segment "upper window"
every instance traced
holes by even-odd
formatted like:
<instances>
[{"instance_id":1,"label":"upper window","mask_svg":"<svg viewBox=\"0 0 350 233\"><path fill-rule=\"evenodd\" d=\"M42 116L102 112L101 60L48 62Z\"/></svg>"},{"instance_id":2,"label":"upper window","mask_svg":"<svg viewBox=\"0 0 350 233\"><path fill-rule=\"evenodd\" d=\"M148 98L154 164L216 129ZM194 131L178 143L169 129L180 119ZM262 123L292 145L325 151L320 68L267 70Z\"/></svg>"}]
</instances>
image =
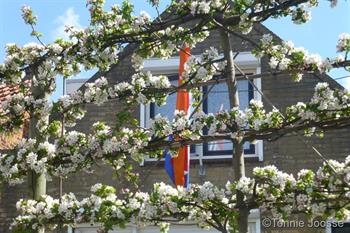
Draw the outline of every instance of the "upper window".
<instances>
[{"instance_id":1,"label":"upper window","mask_svg":"<svg viewBox=\"0 0 350 233\"><path fill-rule=\"evenodd\" d=\"M176 93L171 95L167 96L166 104L162 106L159 106L152 102L149 106L149 119L153 119L155 116L159 114L168 118L170 122L173 120L176 104ZM177 85L178 83L178 75L168 75L169 79L170 80L172 85ZM194 157L196 154L196 149L199 145L191 145L190 148L190 152ZM190 109L191 113L192 109Z\"/></svg>"},{"instance_id":2,"label":"upper window","mask_svg":"<svg viewBox=\"0 0 350 233\"><path fill-rule=\"evenodd\" d=\"M327 233L346 233L350 232L350 223L349 221L341 222L333 221L329 221L328 223L327 221L326 232Z\"/></svg>"},{"instance_id":3,"label":"upper window","mask_svg":"<svg viewBox=\"0 0 350 233\"><path fill-rule=\"evenodd\" d=\"M162 106L159 106L155 104L154 103L150 104L150 111L149 115L150 119L154 118L155 116L159 114L163 116L166 116L171 122L174 116L176 99L176 93L171 95L170 95L167 97L166 104ZM168 75L168 77L172 85L177 85L178 82L177 75Z\"/></svg>"},{"instance_id":4,"label":"upper window","mask_svg":"<svg viewBox=\"0 0 350 233\"><path fill-rule=\"evenodd\" d=\"M208 86L203 88L203 93L205 93L209 90L211 90L208 95L207 99L203 100L203 111L206 113L215 113L222 110L229 109L230 103L229 104L228 88L225 82L217 85L213 87ZM231 141L226 140L217 141L204 144L204 151L203 156L218 155L225 155L232 154L232 150L233 146ZM240 109L243 110L248 106L250 100L254 98L254 91L253 87L247 80L239 79L237 83L238 90L239 96ZM244 145L244 154L255 154L255 146L247 142ZM206 130L204 133L207 134Z\"/></svg>"},{"instance_id":5,"label":"upper window","mask_svg":"<svg viewBox=\"0 0 350 233\"><path fill-rule=\"evenodd\" d=\"M215 87L207 86L202 88L203 95L210 90L202 104L202 110L206 113L215 113L222 110L229 109L230 104L229 103L228 88L225 83L215 84ZM233 145L231 141L225 140L217 141L190 146L191 158L195 158L199 156L203 156L203 158L224 158L228 157L231 158ZM159 114L166 117L171 121L173 118L176 104L176 92L168 97L165 105L159 106L153 103L146 107L147 111L147 122ZM238 79L238 88L240 107L243 111L248 105L250 100L254 98L254 90L252 85L245 79ZM246 142L244 145L244 152L247 157L259 157L257 148L259 145ZM178 84L177 75L170 75L168 76L174 86ZM207 134L207 130L204 130L203 134Z\"/></svg>"},{"instance_id":6,"label":"upper window","mask_svg":"<svg viewBox=\"0 0 350 233\"><path fill-rule=\"evenodd\" d=\"M233 146L231 141L225 140L221 140L208 143L193 145L190 147L191 159L208 159L231 158ZM215 113L221 110L229 109L229 101L228 88L225 82L219 84L215 84L214 87L208 86L202 87L202 93L205 94L210 90L202 104L202 110L206 113ZM150 126L150 120L158 114L163 116L167 116L170 121L173 119L176 105L176 92L168 97L165 105L159 106L153 103L148 105L141 105L140 118L141 126L148 127ZM145 70L149 70L154 73L167 75L173 85L177 85L178 81L177 69L178 61L173 58L168 61L157 61L153 59L145 63ZM255 99L261 100L260 95L247 80L242 77L238 77L238 88L240 107L243 111L248 105L250 100ZM247 53L242 55L242 58L238 57L238 65L241 58L242 62L242 66L245 70L246 74L252 74L260 72L259 64L254 59L256 59ZM262 141L258 141L254 144L247 142L244 145L244 152L246 157L255 157L262 161L263 153ZM253 82L259 89L261 84L259 79L254 79ZM203 134L207 134L207 130L203 130Z\"/></svg>"}]
</instances>

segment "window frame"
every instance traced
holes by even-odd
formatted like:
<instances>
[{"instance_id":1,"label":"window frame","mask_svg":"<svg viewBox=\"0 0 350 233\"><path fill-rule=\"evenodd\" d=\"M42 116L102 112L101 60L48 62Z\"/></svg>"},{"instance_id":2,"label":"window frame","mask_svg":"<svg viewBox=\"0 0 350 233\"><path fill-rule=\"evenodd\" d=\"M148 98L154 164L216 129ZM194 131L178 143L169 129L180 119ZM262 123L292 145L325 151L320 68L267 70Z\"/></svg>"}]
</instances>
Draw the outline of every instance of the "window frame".
<instances>
[{"instance_id":1,"label":"window frame","mask_svg":"<svg viewBox=\"0 0 350 233\"><path fill-rule=\"evenodd\" d=\"M203 155L205 159L209 156L213 156L217 157L222 156L228 156L231 158L233 151L233 149L227 150L223 150L213 151L209 150L209 144L207 143L203 143ZM250 145L249 149L244 149L244 154L247 155L255 155L256 147L254 144L250 143ZM254 88L252 84L248 82L248 100L254 99ZM209 95L208 98L204 99L203 101L202 110L206 113L208 113L208 103ZM204 96L206 94L208 90L208 86L203 86L202 92ZM246 80L241 76L237 76L238 80ZM207 134L208 130L204 128L204 134ZM251 75L251 73L250 73L246 75ZM224 158L226 157L221 157Z\"/></svg>"},{"instance_id":2,"label":"window frame","mask_svg":"<svg viewBox=\"0 0 350 233\"><path fill-rule=\"evenodd\" d=\"M150 71L156 75L175 75L178 71L179 57L172 57L167 60L163 60L155 58L145 60L144 65L143 71ZM250 52L242 52L236 57L235 61L241 68L244 72L252 74L260 74L261 70L260 59L255 58ZM204 147L203 143L196 145L195 149L195 153L191 153L190 160L198 160L200 161L205 160L232 159L232 151L228 151L225 153L220 152L219 154L211 155L204 155ZM140 104L140 126L146 128L150 128L150 113L151 109L150 104ZM257 158L259 162L263 161L263 140L257 140L255 144L251 145L255 147L254 153L244 154L245 158ZM253 89L253 99L261 101L262 99L261 95L258 90ZM254 85L261 91L261 78L255 78L253 81ZM148 158L144 160L148 162L156 161L159 159ZM142 161L141 165L145 164Z\"/></svg>"},{"instance_id":3,"label":"window frame","mask_svg":"<svg viewBox=\"0 0 350 233\"><path fill-rule=\"evenodd\" d=\"M185 231L188 231L196 233L209 233L213 232L216 233L220 233L213 228L212 227L210 231L197 227L194 222L186 222L181 224L173 224L170 226L170 230L174 230L178 233ZM159 232L159 226L149 226L141 228L134 224L126 224L125 229L116 228L109 232L114 233L118 232L123 233L140 233L155 232ZM260 213L259 209L252 209L248 217L248 224L252 222L255 226L256 233L261 233L261 226ZM79 224L75 227L73 232L73 228L69 226L67 233L87 233L84 231L95 230L101 225L97 223L91 227L91 224L85 223L87 224Z\"/></svg>"}]
</instances>

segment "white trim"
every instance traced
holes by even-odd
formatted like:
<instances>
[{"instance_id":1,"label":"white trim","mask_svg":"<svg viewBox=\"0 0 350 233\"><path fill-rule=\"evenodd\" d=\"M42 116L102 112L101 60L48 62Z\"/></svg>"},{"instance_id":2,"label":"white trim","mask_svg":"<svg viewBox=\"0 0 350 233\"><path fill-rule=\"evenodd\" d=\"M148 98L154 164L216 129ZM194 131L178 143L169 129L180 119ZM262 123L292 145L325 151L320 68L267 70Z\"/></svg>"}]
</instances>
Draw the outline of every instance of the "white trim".
<instances>
[{"instance_id":1,"label":"white trim","mask_svg":"<svg viewBox=\"0 0 350 233\"><path fill-rule=\"evenodd\" d=\"M144 61L143 70L146 71L151 71L155 73L166 73L173 72L178 70L179 60L179 56L175 56L165 60L154 58L148 59ZM260 60L253 56L254 55L250 52L240 52L238 56L235 59L235 63L240 66L245 68L245 69L249 68L253 68L254 69L259 66L260 62ZM219 58L224 56L221 55ZM195 56L198 57L200 56Z\"/></svg>"},{"instance_id":2,"label":"white trim","mask_svg":"<svg viewBox=\"0 0 350 233\"><path fill-rule=\"evenodd\" d=\"M262 90L262 87L261 78L257 78L255 79L254 80L254 85L256 86L258 90L255 90L254 88L254 99L261 101L262 101L262 97L260 93L258 92ZM260 64L256 69L256 75L261 74L261 69Z\"/></svg>"},{"instance_id":3,"label":"white trim","mask_svg":"<svg viewBox=\"0 0 350 233\"><path fill-rule=\"evenodd\" d=\"M146 106L142 104L140 107L140 126L142 127L146 127L145 122L145 116L146 112L145 114L146 108L145 110Z\"/></svg>"},{"instance_id":4,"label":"white trim","mask_svg":"<svg viewBox=\"0 0 350 233\"><path fill-rule=\"evenodd\" d=\"M248 223L255 223L255 225L256 233L261 233L260 210L258 209L253 209L249 211L251 212L250 213L248 217Z\"/></svg>"},{"instance_id":5,"label":"white trim","mask_svg":"<svg viewBox=\"0 0 350 233\"><path fill-rule=\"evenodd\" d=\"M146 122L146 106L142 104L140 106L140 126L144 128L146 128L146 124L145 126L146 123L145 120ZM140 161L140 166L143 166L144 164L144 159L142 159L141 163Z\"/></svg>"},{"instance_id":6,"label":"white trim","mask_svg":"<svg viewBox=\"0 0 350 233\"><path fill-rule=\"evenodd\" d=\"M65 79L67 84L77 83L81 83L83 84L90 79L86 78L72 78L70 79Z\"/></svg>"},{"instance_id":7,"label":"white trim","mask_svg":"<svg viewBox=\"0 0 350 233\"><path fill-rule=\"evenodd\" d=\"M88 79L84 78L74 79L65 79L64 77L63 92L65 94L71 94L85 84Z\"/></svg>"},{"instance_id":8,"label":"white trim","mask_svg":"<svg viewBox=\"0 0 350 233\"><path fill-rule=\"evenodd\" d=\"M262 101L262 97L259 91L261 92L262 91L262 87L261 78L257 78L253 80L254 84L258 90L254 89L254 99L259 100L257 101ZM259 161L263 161L263 142L262 140L258 140L256 144L256 148L259 159ZM261 74L261 67L260 58L259 60L259 64L256 69L256 74Z\"/></svg>"}]
</instances>

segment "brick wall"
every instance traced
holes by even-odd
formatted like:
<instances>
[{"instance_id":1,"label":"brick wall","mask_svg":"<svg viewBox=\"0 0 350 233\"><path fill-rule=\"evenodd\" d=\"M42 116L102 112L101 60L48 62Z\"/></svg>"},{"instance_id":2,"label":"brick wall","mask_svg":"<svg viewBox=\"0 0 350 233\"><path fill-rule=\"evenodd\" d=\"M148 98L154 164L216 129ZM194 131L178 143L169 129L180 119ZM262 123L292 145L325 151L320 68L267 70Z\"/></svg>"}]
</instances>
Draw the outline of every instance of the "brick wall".
<instances>
[{"instance_id":1,"label":"brick wall","mask_svg":"<svg viewBox=\"0 0 350 233\"><path fill-rule=\"evenodd\" d=\"M326 133L323 139L292 136L284 137L276 141L270 142L265 141L263 145L264 149L264 160L260 162L254 159L246 159L246 167L248 176L254 167L272 164L287 172L296 174L300 169L306 168L315 169L322 164L322 161L309 146L313 145L327 158L343 160L349 152L349 140L350 132L347 128ZM287 76L267 76L262 79L262 89L268 99L277 107L282 109L299 101L308 101L311 97L315 84L320 81L328 81L332 87L341 87L336 83L326 76L317 77L309 75L299 83L295 83ZM99 182L113 185L119 188L128 184L121 178L115 177L112 170L108 167L101 165L96 167L94 174L79 173L65 180L63 186L64 192L75 192L78 197L83 197L88 192L91 185ZM195 162L191 163L190 172L190 179L192 183L201 183L208 180L218 185L223 185L234 176L230 159L217 161L204 161L206 176L199 176L199 165ZM87 114L85 118L78 123L75 129L80 131L87 132L95 121L104 121L112 125L116 113L125 107L118 101L112 100L102 106L86 105ZM7 232L9 220L15 215L15 203L18 198L26 196L26 185L17 187L3 187L0 200L0 232ZM154 182L164 181L169 184L169 180L165 173L162 162L158 163L147 163L143 166L135 165L136 170L141 174L140 188L144 190L149 190ZM130 55L126 59L114 66L106 76L111 84L130 79L133 72L130 62ZM219 33L214 32L207 40L199 44L192 50L192 54L197 54L210 46L220 47ZM236 38L231 38L235 51L251 51L251 46ZM269 31L262 26L258 24L249 37L257 41L261 35ZM48 193L57 195L57 180L48 183ZM137 118L139 117L139 106L133 106L132 115ZM265 229L264 232L295 232L295 230L283 230ZM268 68L266 60L262 59L262 72L266 72ZM301 232L316 232L305 229ZM264 106L271 109L265 101Z\"/></svg>"}]
</instances>

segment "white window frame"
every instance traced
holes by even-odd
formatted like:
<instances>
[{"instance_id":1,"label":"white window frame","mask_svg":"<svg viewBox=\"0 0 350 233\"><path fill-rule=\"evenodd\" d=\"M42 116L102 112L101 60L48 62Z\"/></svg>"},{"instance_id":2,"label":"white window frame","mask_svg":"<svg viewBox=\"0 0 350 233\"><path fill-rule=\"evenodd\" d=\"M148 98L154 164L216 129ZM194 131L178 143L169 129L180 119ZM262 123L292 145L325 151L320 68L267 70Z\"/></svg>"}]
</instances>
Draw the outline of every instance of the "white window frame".
<instances>
[{"instance_id":1,"label":"white window frame","mask_svg":"<svg viewBox=\"0 0 350 233\"><path fill-rule=\"evenodd\" d=\"M182 233L185 231L193 233L218 233L220 232L212 228L209 230L202 229L198 227L195 223L191 222L187 222L179 224L172 223L170 227L170 233ZM125 229L116 228L108 232L113 233L159 233L159 226L149 226L141 228L133 224L127 224ZM248 224L255 224L255 233L261 233L260 213L259 209L253 209L248 217ZM99 223L92 226L89 224L78 224L75 228L74 233L89 233L96 232L99 226ZM73 233L73 229L70 227L68 227L68 233Z\"/></svg>"},{"instance_id":2,"label":"white window frame","mask_svg":"<svg viewBox=\"0 0 350 233\"><path fill-rule=\"evenodd\" d=\"M252 223L256 225L255 226L256 233L261 233L261 221L260 210L258 209L253 209L249 211L251 212L250 213L248 217L248 224Z\"/></svg>"},{"instance_id":3,"label":"white window frame","mask_svg":"<svg viewBox=\"0 0 350 233\"><path fill-rule=\"evenodd\" d=\"M165 75L172 74L176 74L178 71L179 57L172 57L166 60L154 58L146 60L145 59L143 71L150 71L154 74L161 74ZM255 57L249 52L241 52L235 59L236 64L240 66L243 70L251 72L255 74L261 74L261 69L260 60ZM196 147L196 151L195 156L191 155L191 160L201 160L224 159L231 158L233 154L213 155L203 155L203 145L201 144ZM150 106L148 103L147 105L141 104L140 107L140 127L150 128ZM259 161L263 161L263 140L257 140L255 144L255 154L245 154L245 158L258 158ZM254 85L261 91L261 78L255 78L253 81ZM254 87L254 100L262 100L261 94ZM145 158L145 161L157 161L157 159L149 158Z\"/></svg>"}]
</instances>

